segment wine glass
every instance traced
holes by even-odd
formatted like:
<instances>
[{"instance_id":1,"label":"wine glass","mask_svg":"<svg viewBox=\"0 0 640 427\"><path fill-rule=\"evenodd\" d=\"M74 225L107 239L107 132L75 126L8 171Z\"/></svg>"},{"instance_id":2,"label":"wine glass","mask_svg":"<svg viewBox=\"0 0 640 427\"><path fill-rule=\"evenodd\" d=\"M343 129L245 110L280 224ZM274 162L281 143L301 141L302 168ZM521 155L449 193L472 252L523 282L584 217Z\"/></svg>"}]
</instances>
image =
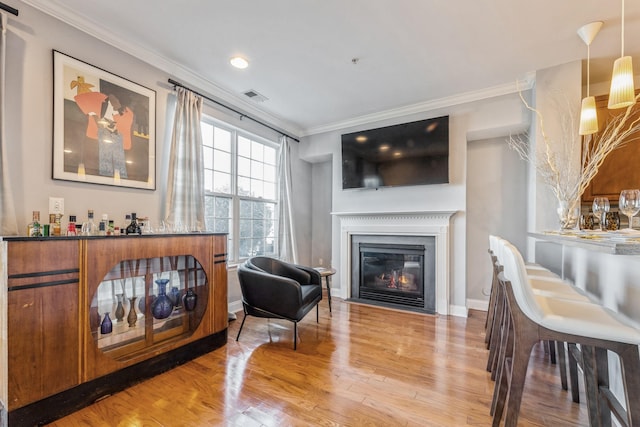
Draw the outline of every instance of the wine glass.
<instances>
[{"instance_id":1,"label":"wine glass","mask_svg":"<svg viewBox=\"0 0 640 427\"><path fill-rule=\"evenodd\" d=\"M629 224L628 229L632 229L632 217L636 215L640 210L640 189L628 189L621 191L619 201L619 208L622 213L626 215L629 219Z\"/></svg>"},{"instance_id":2,"label":"wine glass","mask_svg":"<svg viewBox=\"0 0 640 427\"><path fill-rule=\"evenodd\" d=\"M610 211L610 205L609 201L607 197L595 197L593 202L592 209L595 216L599 218L601 231L605 231L605 220L604 222L606 212Z\"/></svg>"}]
</instances>

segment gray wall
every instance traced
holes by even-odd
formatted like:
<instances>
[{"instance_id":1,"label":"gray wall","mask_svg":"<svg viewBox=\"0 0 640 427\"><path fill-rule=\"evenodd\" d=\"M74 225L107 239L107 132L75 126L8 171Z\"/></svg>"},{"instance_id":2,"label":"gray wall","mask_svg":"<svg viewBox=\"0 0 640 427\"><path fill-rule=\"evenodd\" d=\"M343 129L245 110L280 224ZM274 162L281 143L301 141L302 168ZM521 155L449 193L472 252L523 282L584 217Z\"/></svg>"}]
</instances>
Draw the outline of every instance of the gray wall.
<instances>
[{"instance_id":1,"label":"gray wall","mask_svg":"<svg viewBox=\"0 0 640 427\"><path fill-rule=\"evenodd\" d=\"M79 220L84 220L88 209L93 209L97 216L106 213L112 218L119 219L129 212L136 212L140 216L147 216L154 222L163 218L167 176L170 130L172 122L175 97L167 79L174 76L106 43L38 11L22 3L19 18L10 18L7 43L6 120L7 156L19 230L25 230L33 210L40 210L41 217L47 218L49 196L62 197L65 202L65 224L69 214L76 214ZM156 91L156 175L157 189L153 191L52 180L53 76L52 49L54 49ZM292 149L294 192L300 262L311 263L311 165L298 157L299 145L295 142ZM277 134L247 119L242 120L221 107L205 105L204 112L268 139L277 140ZM229 291L229 301L236 301L240 291L232 282ZM193 85L189 80L180 79L187 86ZM195 81L193 88L204 92Z\"/></svg>"},{"instance_id":2,"label":"gray wall","mask_svg":"<svg viewBox=\"0 0 640 427\"><path fill-rule=\"evenodd\" d=\"M467 238L466 242L467 260L467 300L484 300L489 294L492 276L492 269L487 250L489 246L488 235L493 234L509 240L523 252L526 246L526 218L527 196L526 190L527 164L508 145L506 138L495 138L487 140L469 142L467 150Z\"/></svg>"},{"instance_id":3,"label":"gray wall","mask_svg":"<svg viewBox=\"0 0 640 427\"><path fill-rule=\"evenodd\" d=\"M312 263L314 265L328 267L332 265L331 252L331 221L332 179L332 161L326 161L319 163L314 163L312 169L312 234L313 244L311 249Z\"/></svg>"}]
</instances>

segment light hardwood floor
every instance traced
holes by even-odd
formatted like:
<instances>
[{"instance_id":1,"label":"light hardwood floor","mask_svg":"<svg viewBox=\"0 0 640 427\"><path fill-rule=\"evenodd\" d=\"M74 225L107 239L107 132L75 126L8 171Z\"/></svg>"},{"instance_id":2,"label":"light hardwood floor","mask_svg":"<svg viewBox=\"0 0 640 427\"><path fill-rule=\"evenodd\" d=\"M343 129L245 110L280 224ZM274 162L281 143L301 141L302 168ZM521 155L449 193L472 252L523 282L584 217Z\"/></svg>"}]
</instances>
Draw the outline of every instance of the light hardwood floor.
<instances>
[{"instance_id":1,"label":"light hardwood floor","mask_svg":"<svg viewBox=\"0 0 640 427\"><path fill-rule=\"evenodd\" d=\"M326 298L320 304L320 320L317 324L313 310L300 324L298 350L292 350L292 323L248 317L239 342L234 340L242 317L230 323L228 342L226 346L98 402L52 424L57 426L368 426L491 426L489 411L493 389L489 373L485 370L487 354L484 344L484 312L472 311L469 318L423 315L347 303L337 298L333 299L333 317L329 316ZM542 346L537 346L532 356L520 417L521 426L565 426L588 425L586 405L571 403L570 393L561 389L557 366L549 364Z\"/></svg>"}]
</instances>

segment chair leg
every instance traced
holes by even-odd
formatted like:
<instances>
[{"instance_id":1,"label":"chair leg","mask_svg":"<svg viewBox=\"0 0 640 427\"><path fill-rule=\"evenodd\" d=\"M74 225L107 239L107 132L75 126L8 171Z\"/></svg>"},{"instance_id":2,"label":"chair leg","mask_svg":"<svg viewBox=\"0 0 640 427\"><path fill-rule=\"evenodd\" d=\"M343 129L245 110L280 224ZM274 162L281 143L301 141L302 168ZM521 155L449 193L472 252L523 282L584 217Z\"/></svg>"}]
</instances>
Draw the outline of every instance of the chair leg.
<instances>
[{"instance_id":1,"label":"chair leg","mask_svg":"<svg viewBox=\"0 0 640 427\"><path fill-rule=\"evenodd\" d=\"M619 354L621 362L624 379L625 391L627 407L627 416L629 425L635 426L640 425L640 361L640 356L638 346L629 346L629 349Z\"/></svg>"},{"instance_id":2,"label":"chair leg","mask_svg":"<svg viewBox=\"0 0 640 427\"><path fill-rule=\"evenodd\" d=\"M547 342L550 359L551 364L555 365L556 363L556 353L555 342L552 340L548 340Z\"/></svg>"},{"instance_id":3,"label":"chair leg","mask_svg":"<svg viewBox=\"0 0 640 427\"><path fill-rule=\"evenodd\" d=\"M294 322L294 351L297 350L297 322Z\"/></svg>"},{"instance_id":4,"label":"chair leg","mask_svg":"<svg viewBox=\"0 0 640 427\"><path fill-rule=\"evenodd\" d=\"M316 320L318 324L319 322L319 304L317 304L316 307Z\"/></svg>"},{"instance_id":5,"label":"chair leg","mask_svg":"<svg viewBox=\"0 0 640 427\"><path fill-rule=\"evenodd\" d=\"M236 337L236 341L238 341L246 319L247 317L247 315L245 311L242 322L237 335Z\"/></svg>"},{"instance_id":6,"label":"chair leg","mask_svg":"<svg viewBox=\"0 0 640 427\"><path fill-rule=\"evenodd\" d=\"M503 319L494 319L500 321L503 325L500 337L500 342L496 359L496 364L492 372L492 377L495 377L495 381L493 397L490 413L493 417L493 424L497 426L500 424L508 390L508 372L505 370L507 361L512 358L513 342L513 331L510 314L508 312ZM498 339L497 335L494 339Z\"/></svg>"},{"instance_id":7,"label":"chair leg","mask_svg":"<svg viewBox=\"0 0 640 427\"><path fill-rule=\"evenodd\" d=\"M555 341L556 348L557 360L559 367L560 374L561 384L563 390L568 390L567 373L566 364L566 360L565 343L561 341Z\"/></svg>"},{"instance_id":8,"label":"chair leg","mask_svg":"<svg viewBox=\"0 0 640 427\"><path fill-rule=\"evenodd\" d=\"M517 331L514 342L514 346L511 370L511 375L509 389L507 397L505 419L505 427L516 427L518 422L519 412L521 404L530 356L534 341L530 341L525 338L518 343Z\"/></svg>"},{"instance_id":9,"label":"chair leg","mask_svg":"<svg viewBox=\"0 0 640 427\"><path fill-rule=\"evenodd\" d=\"M585 389L590 425L599 426L611 426L611 414L603 400L605 400L600 398L600 385L609 381L607 377L605 380L605 375L608 377L608 368L606 365L606 350L604 350L604 363L603 363L601 350L588 345L582 345L582 355Z\"/></svg>"},{"instance_id":10,"label":"chair leg","mask_svg":"<svg viewBox=\"0 0 640 427\"><path fill-rule=\"evenodd\" d=\"M577 371L578 364L582 366L581 355L580 351L574 343L568 343L568 357L567 357L569 369L569 378L571 385L572 402L577 403L581 402L580 401L579 388L578 369Z\"/></svg>"}]
</instances>

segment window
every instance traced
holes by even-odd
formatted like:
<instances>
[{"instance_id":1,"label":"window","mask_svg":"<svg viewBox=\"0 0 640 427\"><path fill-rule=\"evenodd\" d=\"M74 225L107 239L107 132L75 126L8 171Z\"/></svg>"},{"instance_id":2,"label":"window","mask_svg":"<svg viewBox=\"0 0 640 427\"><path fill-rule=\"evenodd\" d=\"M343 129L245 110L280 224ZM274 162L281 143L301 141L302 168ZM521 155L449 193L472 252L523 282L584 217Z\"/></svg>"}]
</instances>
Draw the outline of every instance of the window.
<instances>
[{"instance_id":1,"label":"window","mask_svg":"<svg viewBox=\"0 0 640 427\"><path fill-rule=\"evenodd\" d=\"M276 184L277 156L275 143L245 133L241 130L204 116L201 124L203 140L205 189L205 205L206 227L208 231L229 233L229 258L233 263L255 255L276 256L277 199Z\"/></svg>"}]
</instances>

